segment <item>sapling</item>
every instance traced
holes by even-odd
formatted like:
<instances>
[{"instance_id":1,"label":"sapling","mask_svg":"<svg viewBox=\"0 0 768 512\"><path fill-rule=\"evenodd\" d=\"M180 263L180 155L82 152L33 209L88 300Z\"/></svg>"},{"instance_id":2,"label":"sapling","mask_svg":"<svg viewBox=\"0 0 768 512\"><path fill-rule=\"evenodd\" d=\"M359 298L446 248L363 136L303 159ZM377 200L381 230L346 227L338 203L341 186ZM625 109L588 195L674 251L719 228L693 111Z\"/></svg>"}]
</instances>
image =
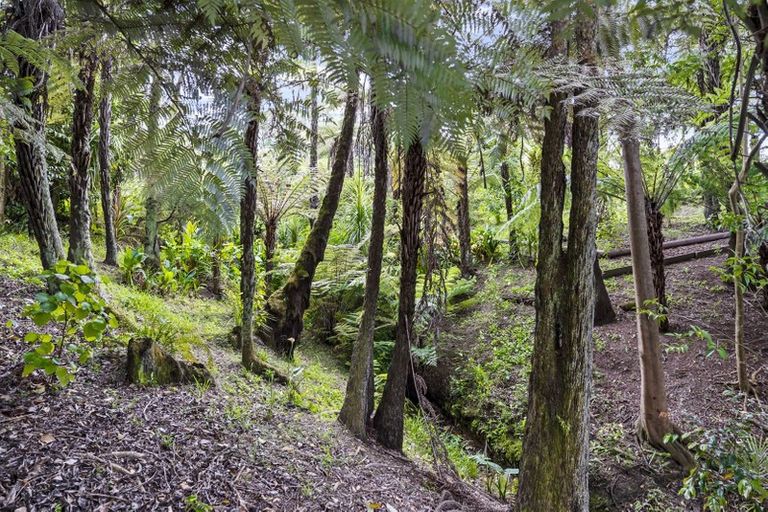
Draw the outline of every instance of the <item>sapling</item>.
<instances>
[{"instance_id":1,"label":"sapling","mask_svg":"<svg viewBox=\"0 0 768 512\"><path fill-rule=\"evenodd\" d=\"M22 376L26 377L39 369L49 376L55 376L61 386L67 386L74 378L79 366L86 364L92 358L92 344L99 341L108 327L117 328L117 321L113 313L108 310L105 302L98 292L98 287L101 282L100 278L85 265L78 265L65 261L60 261L40 276L48 285L48 290L56 290L49 293L42 292L35 295L35 302L24 309L23 315L31 319L39 327L55 324L58 329L54 328L49 332L28 332L23 339L35 347L25 354Z\"/></svg>"}]
</instances>

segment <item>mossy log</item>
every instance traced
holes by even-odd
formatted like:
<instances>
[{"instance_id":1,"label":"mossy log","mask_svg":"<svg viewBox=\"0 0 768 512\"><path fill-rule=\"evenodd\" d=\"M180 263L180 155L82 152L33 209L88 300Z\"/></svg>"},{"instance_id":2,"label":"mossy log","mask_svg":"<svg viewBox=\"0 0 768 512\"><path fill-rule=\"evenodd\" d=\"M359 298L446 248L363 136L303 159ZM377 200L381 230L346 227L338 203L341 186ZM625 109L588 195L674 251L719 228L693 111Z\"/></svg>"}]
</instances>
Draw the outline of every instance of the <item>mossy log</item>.
<instances>
[{"instance_id":1,"label":"mossy log","mask_svg":"<svg viewBox=\"0 0 768 512\"><path fill-rule=\"evenodd\" d=\"M189 363L177 360L165 351L160 345L149 338L132 338L129 343L127 353L127 381L139 385L158 385L204 383L214 383L214 379L211 373L202 363Z\"/></svg>"}]
</instances>

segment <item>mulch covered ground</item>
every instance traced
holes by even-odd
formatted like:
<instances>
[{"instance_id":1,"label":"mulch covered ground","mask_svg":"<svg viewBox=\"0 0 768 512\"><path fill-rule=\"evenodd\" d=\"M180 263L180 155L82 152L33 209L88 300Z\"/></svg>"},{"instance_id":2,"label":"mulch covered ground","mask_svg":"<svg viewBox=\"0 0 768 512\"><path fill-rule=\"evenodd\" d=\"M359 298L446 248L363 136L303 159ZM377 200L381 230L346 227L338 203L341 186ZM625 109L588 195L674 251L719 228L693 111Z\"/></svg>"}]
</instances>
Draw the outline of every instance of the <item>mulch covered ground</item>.
<instances>
[{"instance_id":1,"label":"mulch covered ground","mask_svg":"<svg viewBox=\"0 0 768 512\"><path fill-rule=\"evenodd\" d=\"M141 388L124 384L124 348L103 349L89 368L81 372L71 386L59 392L49 392L39 378L18 380L19 364L26 345L20 338L33 326L19 315L22 307L36 291L32 286L0 277L0 469L0 510L32 511L41 510L210 510L206 504L217 510L336 511L370 510L426 511L436 508L445 487L428 471L400 456L354 439L335 422L327 422L275 399L268 385L244 378L233 354L215 350L219 368L218 381L229 384L207 389L193 387ZM482 510L480 504L465 504L464 510ZM5 327L7 320L14 320L14 327Z\"/></svg>"}]
</instances>

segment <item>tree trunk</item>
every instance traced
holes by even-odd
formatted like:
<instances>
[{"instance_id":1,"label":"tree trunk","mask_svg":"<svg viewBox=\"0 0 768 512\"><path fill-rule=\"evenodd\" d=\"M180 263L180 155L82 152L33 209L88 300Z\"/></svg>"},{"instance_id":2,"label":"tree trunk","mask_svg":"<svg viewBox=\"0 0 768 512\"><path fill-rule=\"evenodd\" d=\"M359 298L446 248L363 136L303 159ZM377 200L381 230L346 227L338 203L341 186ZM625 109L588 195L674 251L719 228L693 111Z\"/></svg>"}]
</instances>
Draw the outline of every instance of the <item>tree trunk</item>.
<instances>
[{"instance_id":1,"label":"tree trunk","mask_svg":"<svg viewBox=\"0 0 768 512\"><path fill-rule=\"evenodd\" d=\"M0 154L0 230L3 229L5 222L5 212L7 201L7 190L8 186L7 171L5 163L5 156Z\"/></svg>"},{"instance_id":2,"label":"tree trunk","mask_svg":"<svg viewBox=\"0 0 768 512\"><path fill-rule=\"evenodd\" d=\"M665 285L666 281L665 276L663 247L664 243L663 228L663 215L657 205L649 198L645 197L644 199L650 257L653 274L653 281L656 299L661 306L661 311L662 315L658 320L660 332L666 332L669 328L667 301L665 290Z\"/></svg>"},{"instance_id":3,"label":"tree trunk","mask_svg":"<svg viewBox=\"0 0 768 512\"><path fill-rule=\"evenodd\" d=\"M295 345L298 341L303 329L303 315L310 302L311 286L317 266L323 259L325 251L342 190L348 156L351 148L357 101L357 94L351 91L347 96L341 129L333 162L331 174L319 212L293 271L282 288L271 295L267 303L267 324L261 334L267 344L283 355L292 358Z\"/></svg>"},{"instance_id":4,"label":"tree trunk","mask_svg":"<svg viewBox=\"0 0 768 512\"><path fill-rule=\"evenodd\" d=\"M311 185L310 186L312 194L309 199L309 203L310 209L315 210L319 207L318 186L318 120L319 116L318 93L318 86L317 82L313 82L311 90L310 134L309 164Z\"/></svg>"},{"instance_id":5,"label":"tree trunk","mask_svg":"<svg viewBox=\"0 0 768 512\"><path fill-rule=\"evenodd\" d=\"M462 277L469 277L473 274L471 252L470 218L469 213L468 180L468 174L466 164L457 166L458 188L458 201L457 214L458 234L460 250L460 269Z\"/></svg>"},{"instance_id":6,"label":"tree trunk","mask_svg":"<svg viewBox=\"0 0 768 512\"><path fill-rule=\"evenodd\" d=\"M159 202L154 196L152 191L148 189L145 201L145 245L144 250L147 266L153 269L159 268L160 262L160 242L158 234L159 226Z\"/></svg>"},{"instance_id":7,"label":"tree trunk","mask_svg":"<svg viewBox=\"0 0 768 512\"><path fill-rule=\"evenodd\" d=\"M374 193L372 219L362 320L352 354L350 371L346 389L345 399L338 418L357 438L366 439L366 427L373 407L373 342L382 263L388 178L387 159L387 142L383 114L374 105L372 109L371 130L375 148Z\"/></svg>"},{"instance_id":8,"label":"tree trunk","mask_svg":"<svg viewBox=\"0 0 768 512\"><path fill-rule=\"evenodd\" d=\"M109 90L111 83L111 72L112 62L111 58L107 58L102 61L101 82L101 98L99 110L99 151L98 155L99 161L101 205L104 218L106 254L104 264L116 266L118 250L114 219L114 208L110 186L110 165L111 115L111 94Z\"/></svg>"},{"instance_id":9,"label":"tree trunk","mask_svg":"<svg viewBox=\"0 0 768 512\"><path fill-rule=\"evenodd\" d=\"M616 318L607 289L605 285L602 272L600 268L598 259L596 256L594 264L595 298L595 304L594 325L597 326L605 325L613 322Z\"/></svg>"},{"instance_id":10,"label":"tree trunk","mask_svg":"<svg viewBox=\"0 0 768 512\"><path fill-rule=\"evenodd\" d=\"M406 387L412 368L410 349L411 345L416 287L418 255L420 243L420 226L427 162L420 139L412 142L406 153L404 174L401 178L400 190L403 209L400 251L401 266L400 279L398 317L395 345L381 401L375 415L374 422L377 432L377 440L389 449L402 450L404 417L403 418Z\"/></svg>"},{"instance_id":11,"label":"tree trunk","mask_svg":"<svg viewBox=\"0 0 768 512\"><path fill-rule=\"evenodd\" d=\"M160 242L158 234L159 224L159 211L160 205L158 199L155 195L154 184L148 182L145 187L145 244L144 251L146 258L146 264L149 268L156 269L160 266ZM151 133L157 130L157 117L162 94L159 78L156 76L151 85L150 90L149 108L150 110L148 131Z\"/></svg>"},{"instance_id":12,"label":"tree trunk","mask_svg":"<svg viewBox=\"0 0 768 512\"><path fill-rule=\"evenodd\" d=\"M272 279L271 273L274 267L273 260L276 250L278 225L276 219L268 219L265 225L265 234L264 238L265 248L265 282L269 291Z\"/></svg>"},{"instance_id":13,"label":"tree trunk","mask_svg":"<svg viewBox=\"0 0 768 512\"><path fill-rule=\"evenodd\" d=\"M223 298L223 288L221 270L221 253L222 241L221 237L216 236L213 242L212 253L211 257L212 261L211 276L211 292L217 300Z\"/></svg>"},{"instance_id":14,"label":"tree trunk","mask_svg":"<svg viewBox=\"0 0 768 512\"><path fill-rule=\"evenodd\" d=\"M574 106L573 151L571 162L571 204L567 251L562 248L565 172L562 160L567 116L564 93L552 92L549 99L551 114L545 125L541 170L541 217L539 229L539 257L535 295L537 314L526 424L520 469L519 508L526 511L587 511L589 507L588 482L589 423L592 363L592 330L594 311L594 276L596 217L596 181L599 127L597 118L580 113L590 104ZM580 13L581 20L577 20L576 41L581 62L591 73L596 59L595 39L596 22ZM552 57L565 53L561 22L552 22Z\"/></svg>"},{"instance_id":15,"label":"tree trunk","mask_svg":"<svg viewBox=\"0 0 768 512\"><path fill-rule=\"evenodd\" d=\"M762 270L764 279L768 279L768 242L762 242L758 250L760 266ZM763 309L768 310L768 286L763 286L762 290L762 294L761 305Z\"/></svg>"},{"instance_id":16,"label":"tree trunk","mask_svg":"<svg viewBox=\"0 0 768 512\"><path fill-rule=\"evenodd\" d=\"M743 160L741 169L730 189L728 195L732 211L739 219L739 223L735 233L735 239L734 254L735 266L741 265L745 254L745 245L746 237L744 216L745 212L740 203L743 199L740 185L747 179L751 163L748 126L746 126L743 138ZM754 390L748 378L746 356L744 349L744 284L739 276L734 271L734 304L735 308L734 327L734 349L736 360L736 366L737 378L740 391L747 393Z\"/></svg>"},{"instance_id":17,"label":"tree trunk","mask_svg":"<svg viewBox=\"0 0 768 512\"><path fill-rule=\"evenodd\" d=\"M17 164L21 187L30 226L39 247L42 267L48 269L65 256L61 239L57 226L53 204L51 199L44 144L47 103L47 74L22 57L19 61L19 76L31 78L31 83L36 86L29 94L13 96L13 104L21 109L35 121L33 127L14 126L14 140ZM7 25L24 37L39 40L63 27L64 11L56 0L16 0L13 4L12 12ZM22 137L18 132L22 130L32 132Z\"/></svg>"},{"instance_id":18,"label":"tree trunk","mask_svg":"<svg viewBox=\"0 0 768 512\"><path fill-rule=\"evenodd\" d=\"M500 174L504 197L507 222L511 220L514 214L513 209L513 201L511 184L511 180L508 163L504 160L500 166ZM516 253L516 247L514 233L511 225L509 228L509 255L510 259L514 257Z\"/></svg>"},{"instance_id":19,"label":"tree trunk","mask_svg":"<svg viewBox=\"0 0 768 512\"><path fill-rule=\"evenodd\" d=\"M90 234L91 218L89 195L91 180L90 166L91 158L91 135L94 113L94 90L97 62L96 54L89 50L85 50L79 54L80 65L79 78L83 85L83 89L77 89L74 97L71 152L72 162L69 173L70 203L69 242L68 259L74 263L83 264L93 267L93 259Z\"/></svg>"},{"instance_id":20,"label":"tree trunk","mask_svg":"<svg viewBox=\"0 0 768 512\"><path fill-rule=\"evenodd\" d=\"M257 207L257 195L256 176L258 159L259 127L259 120L261 105L261 86L253 80L248 87L249 94L248 113L250 118L245 135L245 142L250 152L250 161L246 168L250 170L244 181L243 194L241 198L240 239L242 245L241 268L241 281L240 285L242 308L242 325L240 331L240 336L242 363L246 368L253 368L257 359L255 355L253 341L253 313L256 282L255 276L254 229Z\"/></svg>"},{"instance_id":21,"label":"tree trunk","mask_svg":"<svg viewBox=\"0 0 768 512\"><path fill-rule=\"evenodd\" d=\"M642 173L639 142L633 134L634 127L630 126L621 138L625 175L625 186L627 202L631 252L635 287L635 296L638 336L638 351L640 360L641 382L640 414L638 422L638 432L640 437L655 447L669 452L675 461L687 469L694 467L694 460L684 444L678 441L665 442L665 436L679 432L671 421L667 403L664 371L662 366L658 324L649 314L646 304L656 298L654 287L645 210L645 201L642 183Z\"/></svg>"}]
</instances>

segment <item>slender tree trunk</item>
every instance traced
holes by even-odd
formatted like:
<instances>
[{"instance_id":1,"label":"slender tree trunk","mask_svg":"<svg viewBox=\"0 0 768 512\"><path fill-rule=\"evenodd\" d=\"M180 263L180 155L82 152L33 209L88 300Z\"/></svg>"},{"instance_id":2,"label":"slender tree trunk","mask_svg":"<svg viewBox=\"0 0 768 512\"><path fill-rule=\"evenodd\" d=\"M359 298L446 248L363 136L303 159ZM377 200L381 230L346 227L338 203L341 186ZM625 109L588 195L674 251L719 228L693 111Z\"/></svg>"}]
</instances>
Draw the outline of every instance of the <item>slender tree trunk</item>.
<instances>
[{"instance_id":1,"label":"slender tree trunk","mask_svg":"<svg viewBox=\"0 0 768 512\"><path fill-rule=\"evenodd\" d=\"M371 231L362 319L353 350L349 377L346 389L345 399L338 418L357 438L366 439L366 428L373 406L373 341L382 263L388 179L387 158L387 142L383 114L374 105L372 109L371 130L375 148L374 193Z\"/></svg>"},{"instance_id":2,"label":"slender tree trunk","mask_svg":"<svg viewBox=\"0 0 768 512\"><path fill-rule=\"evenodd\" d=\"M605 285L601 269L600 268L598 258L595 257L594 267L595 295L595 304L594 325L599 326L611 323L616 320L616 315L612 306L609 294Z\"/></svg>"},{"instance_id":3,"label":"slender tree trunk","mask_svg":"<svg viewBox=\"0 0 768 512\"><path fill-rule=\"evenodd\" d=\"M519 489L519 509L525 511L587 511L589 507L588 482L589 422L592 362L592 330L594 310L594 276L596 216L596 180L599 127L597 118L581 113L590 104L574 106L574 121L572 127L573 153L571 163L571 204L567 251L562 248L565 172L562 160L567 116L564 93L552 92L550 98L551 114L545 125L541 170L541 217L539 231L539 257L536 286L536 327ZM588 17L582 12L576 25L576 42L581 63L591 73L596 59L594 15ZM561 22L553 22L551 55L558 56L565 52Z\"/></svg>"},{"instance_id":4,"label":"slender tree trunk","mask_svg":"<svg viewBox=\"0 0 768 512\"><path fill-rule=\"evenodd\" d=\"M310 177L311 183L310 187L312 193L309 199L309 203L310 209L315 210L318 208L320 203L318 195L318 121L319 117L318 86L317 82L313 82L311 90L310 134L310 144L309 159Z\"/></svg>"},{"instance_id":5,"label":"slender tree trunk","mask_svg":"<svg viewBox=\"0 0 768 512\"><path fill-rule=\"evenodd\" d=\"M7 198L8 194L7 191L8 185L7 172L5 163L5 159L4 155L0 155L0 231L4 227L5 221L5 211L7 202Z\"/></svg>"},{"instance_id":6,"label":"slender tree trunk","mask_svg":"<svg viewBox=\"0 0 768 512\"><path fill-rule=\"evenodd\" d=\"M149 268L158 268L160 264L160 242L158 234L159 226L159 212L160 204L158 200L152 183L147 183L145 189L145 242L144 253L146 257L146 263ZM150 95L149 106L150 110L148 131L152 132L157 130L157 119L162 93L159 78L156 77L152 83L150 90Z\"/></svg>"},{"instance_id":7,"label":"slender tree trunk","mask_svg":"<svg viewBox=\"0 0 768 512\"><path fill-rule=\"evenodd\" d=\"M714 93L721 85L721 75L719 55L722 50L722 43L718 43L708 30L704 29L700 32L699 41L699 48L702 55L704 56L702 68L699 73L698 82L699 89L702 95L708 95ZM716 226L719 222L720 206L720 202L716 194L710 188L703 191L704 212L705 220L710 227ZM712 169L701 169L705 173L712 173Z\"/></svg>"},{"instance_id":8,"label":"slender tree trunk","mask_svg":"<svg viewBox=\"0 0 768 512\"><path fill-rule=\"evenodd\" d=\"M146 256L147 267L155 269L159 268L160 262L160 242L158 234L159 226L159 202L155 197L152 191L148 189L144 204L145 210L145 242L144 253Z\"/></svg>"},{"instance_id":9,"label":"slender tree trunk","mask_svg":"<svg viewBox=\"0 0 768 512\"><path fill-rule=\"evenodd\" d=\"M478 146L479 156L480 170L483 183L483 188L487 190L487 180L483 153L482 142L479 136L477 142Z\"/></svg>"},{"instance_id":10,"label":"slender tree trunk","mask_svg":"<svg viewBox=\"0 0 768 512\"><path fill-rule=\"evenodd\" d=\"M341 129L333 162L331 176L316 220L293 270L287 281L282 288L271 295L267 303L267 324L262 332L263 339L279 353L292 358L295 345L298 341L303 329L303 315L309 304L312 283L317 266L323 259L325 251L342 190L348 155L351 150L353 130L357 105L357 94L351 91L347 97Z\"/></svg>"},{"instance_id":11,"label":"slender tree trunk","mask_svg":"<svg viewBox=\"0 0 768 512\"><path fill-rule=\"evenodd\" d=\"M213 240L212 263L212 267L211 271L212 275L211 292L216 299L221 299L223 295L223 289L221 269L221 253L222 239L218 236Z\"/></svg>"},{"instance_id":12,"label":"slender tree trunk","mask_svg":"<svg viewBox=\"0 0 768 512\"><path fill-rule=\"evenodd\" d=\"M90 164L91 160L91 135L94 113L94 88L98 60L94 52L85 50L79 54L80 67L79 78L83 85L82 89L76 90L74 99L72 133L72 163L69 174L70 202L71 207L69 227L69 244L68 259L75 263L83 263L93 268L93 259L90 234L91 218L89 195L91 182Z\"/></svg>"},{"instance_id":13,"label":"slender tree trunk","mask_svg":"<svg viewBox=\"0 0 768 512\"><path fill-rule=\"evenodd\" d=\"M116 266L118 250L114 221L114 208L110 186L111 165L110 158L111 123L111 94L109 90L111 83L111 72L112 62L111 58L106 58L102 61L101 78L101 99L99 109L99 150L98 154L100 175L100 182L101 204L104 218L106 255L104 263L108 265Z\"/></svg>"},{"instance_id":14,"label":"slender tree trunk","mask_svg":"<svg viewBox=\"0 0 768 512\"><path fill-rule=\"evenodd\" d=\"M469 209L468 182L468 174L466 164L462 164L457 166L458 188L458 206L457 211L458 234L460 250L460 269L462 277L470 277L473 273L472 265L471 248L470 220Z\"/></svg>"},{"instance_id":15,"label":"slender tree trunk","mask_svg":"<svg viewBox=\"0 0 768 512\"><path fill-rule=\"evenodd\" d=\"M743 138L743 160L741 169L730 189L728 194L732 211L735 215L739 216L739 223L735 233L735 242L734 253L735 265L741 265L745 254L745 244L746 238L744 217L745 212L740 203L743 199L741 193L741 184L747 179L751 163L748 127L747 125ZM734 304L735 308L734 329L734 349L736 360L736 370L739 390L746 393L754 391L748 377L746 355L744 349L744 284L739 276L734 271Z\"/></svg>"},{"instance_id":16,"label":"slender tree trunk","mask_svg":"<svg viewBox=\"0 0 768 512\"><path fill-rule=\"evenodd\" d=\"M406 153L404 174L401 178L400 190L403 209L400 256L401 262L398 317L395 345L381 401L375 415L374 422L377 433L377 440L387 448L401 450L403 442L404 406L406 387L412 367L410 352L415 304L418 255L420 243L420 227L427 162L421 142L417 140L412 142Z\"/></svg>"},{"instance_id":17,"label":"slender tree trunk","mask_svg":"<svg viewBox=\"0 0 768 512\"><path fill-rule=\"evenodd\" d=\"M511 184L511 180L508 163L504 160L500 166L500 175L502 183L505 204L506 216L507 221L511 220L514 214L513 209L513 201ZM510 259L514 257L516 253L516 247L514 231L511 225L509 228L509 238L508 242L509 246L509 255Z\"/></svg>"},{"instance_id":18,"label":"slender tree trunk","mask_svg":"<svg viewBox=\"0 0 768 512\"><path fill-rule=\"evenodd\" d=\"M271 273L274 267L273 261L276 250L278 225L276 219L269 219L265 224L265 234L264 238L265 248L265 282L267 286L267 289L270 289L272 278Z\"/></svg>"},{"instance_id":19,"label":"slender tree trunk","mask_svg":"<svg viewBox=\"0 0 768 512\"><path fill-rule=\"evenodd\" d=\"M763 274L763 278L768 278L768 242L762 242L758 250L759 256L759 261ZM763 286L762 290L762 294L761 305L763 309L768 310L768 286Z\"/></svg>"},{"instance_id":20,"label":"slender tree trunk","mask_svg":"<svg viewBox=\"0 0 768 512\"><path fill-rule=\"evenodd\" d=\"M656 297L653 281L647 226L645 215L645 201L642 183L642 173L639 142L633 134L634 127L630 126L625 134L621 135L622 152L624 164L631 253L635 287L635 295L638 335L638 351L640 360L641 380L640 415L638 422L639 436L653 446L668 451L679 464L688 469L694 466L694 461L684 444L678 441L665 442L665 436L676 433L677 429L671 422L666 396L665 377L661 359L658 324L649 314L645 305Z\"/></svg>"},{"instance_id":21,"label":"slender tree trunk","mask_svg":"<svg viewBox=\"0 0 768 512\"><path fill-rule=\"evenodd\" d=\"M47 103L47 74L22 57L19 61L19 76L30 77L34 88L29 94L14 96L13 104L26 112L34 121L34 125L26 127L19 125L14 126L14 141L20 183L30 226L39 247L42 266L47 269L65 256L56 221L53 204L51 199L44 144ZM64 11L56 0L14 0L8 26L24 37L38 40L48 36L63 26ZM31 132L23 136L19 132L23 130Z\"/></svg>"},{"instance_id":22,"label":"slender tree trunk","mask_svg":"<svg viewBox=\"0 0 768 512\"><path fill-rule=\"evenodd\" d=\"M669 326L667 303L665 288L666 284L664 264L663 243L664 245L663 226L663 215L657 205L649 198L645 197L645 208L651 265L653 273L653 280L655 296L662 308L663 316L658 319L659 327L660 331L665 332L668 330Z\"/></svg>"},{"instance_id":23,"label":"slender tree trunk","mask_svg":"<svg viewBox=\"0 0 768 512\"><path fill-rule=\"evenodd\" d=\"M248 88L249 94L248 113L250 117L245 136L245 142L250 152L251 160L247 166L250 170L244 181L243 194L241 198L240 238L242 246L241 267L241 281L240 285L242 308L242 325L240 331L240 335L242 363L246 368L253 368L256 358L254 349L253 338L254 299L256 283L255 272L254 229L257 207L257 188L256 181L257 177L259 130L259 120L261 105L261 85L252 80Z\"/></svg>"}]
</instances>

